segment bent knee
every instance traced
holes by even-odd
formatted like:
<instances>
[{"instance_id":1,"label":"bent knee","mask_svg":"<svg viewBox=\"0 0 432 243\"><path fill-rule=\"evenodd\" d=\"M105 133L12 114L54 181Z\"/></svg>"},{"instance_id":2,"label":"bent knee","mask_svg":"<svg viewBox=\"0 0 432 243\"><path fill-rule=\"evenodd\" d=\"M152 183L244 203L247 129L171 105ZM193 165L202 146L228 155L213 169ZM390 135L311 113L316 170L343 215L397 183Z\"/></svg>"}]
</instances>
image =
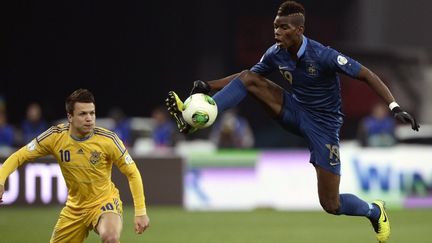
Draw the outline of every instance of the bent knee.
<instances>
[{"instance_id":1,"label":"bent knee","mask_svg":"<svg viewBox=\"0 0 432 243\"><path fill-rule=\"evenodd\" d=\"M119 233L113 232L108 231L101 234L100 233L100 237L103 243L118 243L120 239Z\"/></svg>"},{"instance_id":2,"label":"bent knee","mask_svg":"<svg viewBox=\"0 0 432 243\"><path fill-rule=\"evenodd\" d=\"M240 80L242 80L246 87L247 86L252 85L256 85L260 80L260 78L263 78L260 75L249 70L243 70L239 75Z\"/></svg>"},{"instance_id":3,"label":"bent knee","mask_svg":"<svg viewBox=\"0 0 432 243\"><path fill-rule=\"evenodd\" d=\"M337 215L339 211L340 204L338 200L320 200L320 203L322 207L327 213Z\"/></svg>"}]
</instances>

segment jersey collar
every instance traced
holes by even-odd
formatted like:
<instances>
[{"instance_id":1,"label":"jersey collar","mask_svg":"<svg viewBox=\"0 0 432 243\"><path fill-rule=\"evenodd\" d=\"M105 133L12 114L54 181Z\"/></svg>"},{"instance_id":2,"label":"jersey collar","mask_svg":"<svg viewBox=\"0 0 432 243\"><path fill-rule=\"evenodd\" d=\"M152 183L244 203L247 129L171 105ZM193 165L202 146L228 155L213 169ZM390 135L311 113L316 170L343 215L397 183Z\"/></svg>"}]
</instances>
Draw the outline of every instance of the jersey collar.
<instances>
[{"instance_id":1,"label":"jersey collar","mask_svg":"<svg viewBox=\"0 0 432 243\"><path fill-rule=\"evenodd\" d=\"M82 138L77 137L73 135L72 134L69 128L69 136L74 140L80 142L85 141L92 137L94 135L94 131L92 132L88 135Z\"/></svg>"},{"instance_id":2,"label":"jersey collar","mask_svg":"<svg viewBox=\"0 0 432 243\"><path fill-rule=\"evenodd\" d=\"M299 49L297 53L297 57L300 59L301 55L302 57L305 52L308 41L308 40L303 34L302 37L302 44Z\"/></svg>"}]
</instances>

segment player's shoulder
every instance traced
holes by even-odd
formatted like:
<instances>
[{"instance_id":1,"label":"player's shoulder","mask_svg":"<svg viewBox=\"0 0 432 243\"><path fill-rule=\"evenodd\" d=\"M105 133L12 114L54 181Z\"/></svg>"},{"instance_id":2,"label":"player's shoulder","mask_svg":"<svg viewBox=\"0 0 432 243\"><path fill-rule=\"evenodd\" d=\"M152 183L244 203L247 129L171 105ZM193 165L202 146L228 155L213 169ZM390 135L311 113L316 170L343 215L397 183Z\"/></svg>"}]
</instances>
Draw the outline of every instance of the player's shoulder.
<instances>
[{"instance_id":1,"label":"player's shoulder","mask_svg":"<svg viewBox=\"0 0 432 243\"><path fill-rule=\"evenodd\" d=\"M113 144L119 148L119 150L124 151L125 149L123 144L116 133L112 131L102 127L95 127L94 130L94 134L99 137L98 138L107 142Z\"/></svg>"},{"instance_id":2,"label":"player's shoulder","mask_svg":"<svg viewBox=\"0 0 432 243\"><path fill-rule=\"evenodd\" d=\"M277 44L273 44L275 45L270 46L266 51L262 57L261 56L260 62L269 62L267 61L272 60L277 56L281 49Z\"/></svg>"},{"instance_id":3,"label":"player's shoulder","mask_svg":"<svg viewBox=\"0 0 432 243\"><path fill-rule=\"evenodd\" d=\"M103 127L96 126L95 129L94 127L95 132L100 132L111 133L115 134L114 132L110 130Z\"/></svg>"},{"instance_id":4,"label":"player's shoulder","mask_svg":"<svg viewBox=\"0 0 432 243\"><path fill-rule=\"evenodd\" d=\"M99 136L104 137L108 139L118 139L118 137L116 133L108 129L101 127L95 127L94 130L94 134L98 135Z\"/></svg>"},{"instance_id":5,"label":"player's shoulder","mask_svg":"<svg viewBox=\"0 0 432 243\"><path fill-rule=\"evenodd\" d=\"M37 141L40 142L48 138L54 137L65 134L68 132L69 128L69 124L57 124L59 125L54 125L49 128L44 132L40 134L40 135L36 137Z\"/></svg>"},{"instance_id":6,"label":"player's shoulder","mask_svg":"<svg viewBox=\"0 0 432 243\"><path fill-rule=\"evenodd\" d=\"M280 46L276 44L274 44L267 49L267 53L270 54L274 55L280 52L281 50Z\"/></svg>"},{"instance_id":7,"label":"player's shoulder","mask_svg":"<svg viewBox=\"0 0 432 243\"><path fill-rule=\"evenodd\" d=\"M330 46L326 46L319 42L311 39L308 39L308 43L307 54L311 59L319 60L320 63L326 63L334 57L338 52Z\"/></svg>"},{"instance_id":8,"label":"player's shoulder","mask_svg":"<svg viewBox=\"0 0 432 243\"><path fill-rule=\"evenodd\" d=\"M332 50L332 48L328 46L326 46L319 42L312 39L308 39L308 48L309 52L311 52L317 56L322 56L322 54L328 52Z\"/></svg>"}]
</instances>

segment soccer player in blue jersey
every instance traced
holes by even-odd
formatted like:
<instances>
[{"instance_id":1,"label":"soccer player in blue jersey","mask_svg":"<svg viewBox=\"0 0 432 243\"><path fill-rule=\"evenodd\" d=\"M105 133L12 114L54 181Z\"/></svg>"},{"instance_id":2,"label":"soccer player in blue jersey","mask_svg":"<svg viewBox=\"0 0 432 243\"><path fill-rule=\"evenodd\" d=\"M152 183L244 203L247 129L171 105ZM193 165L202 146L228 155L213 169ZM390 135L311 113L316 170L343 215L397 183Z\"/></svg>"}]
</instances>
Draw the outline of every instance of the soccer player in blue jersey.
<instances>
[{"instance_id":1,"label":"soccer player in blue jersey","mask_svg":"<svg viewBox=\"0 0 432 243\"><path fill-rule=\"evenodd\" d=\"M267 50L259 62L249 70L220 79L207 82L201 81L195 81L193 86L192 93L207 93L220 90L213 97L220 113L236 105L249 93L263 104L279 120L283 127L304 137L308 142L311 156L309 161L315 166L318 182L318 191L320 204L326 212L336 215L366 216L371 222L379 242L386 242L390 234L390 224L384 208L384 202L378 200L371 203L366 202L352 194L339 194L340 177L339 132L343 122L343 116L341 109L340 83L338 73L342 73L366 83L387 103L395 118L405 123L410 123L413 130L418 131L419 126L414 118L400 107L387 87L376 74L349 57L304 36L305 11L302 5L293 1L286 1L280 5L274 20L274 38L276 43ZM170 112L177 122L180 132L189 133L195 130L185 122L181 115L183 104L175 92L171 91L166 101ZM265 77L276 70L292 85L292 92L287 91Z\"/></svg>"}]
</instances>

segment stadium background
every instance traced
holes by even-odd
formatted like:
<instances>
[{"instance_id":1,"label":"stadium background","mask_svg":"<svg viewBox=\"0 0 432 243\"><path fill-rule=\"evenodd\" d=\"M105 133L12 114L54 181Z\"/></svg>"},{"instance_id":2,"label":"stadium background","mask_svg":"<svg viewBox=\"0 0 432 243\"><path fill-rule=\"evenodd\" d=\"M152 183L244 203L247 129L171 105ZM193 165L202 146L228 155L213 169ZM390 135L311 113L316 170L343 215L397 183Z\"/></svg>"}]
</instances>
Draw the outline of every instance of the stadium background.
<instances>
[{"instance_id":1,"label":"stadium background","mask_svg":"<svg viewBox=\"0 0 432 243\"><path fill-rule=\"evenodd\" d=\"M76 88L84 87L93 91L96 97L98 117L105 117L112 106L119 106L130 116L148 117L155 107L161 105L168 90L176 90L183 98L187 95L193 80L218 78L251 67L273 41L272 26L275 10L282 1L204 1L193 0L189 1L80 1L76 2L54 1L10 1L1 3L0 13L2 64L0 68L0 94L7 103L9 122L17 125L24 117L26 105L34 100L41 103L47 120L53 121L64 117L64 97ZM429 30L431 2L424 0L410 1L373 0L341 1L320 1L302 0L307 10L306 35L342 51L370 67L383 77L401 104L418 117L422 124L432 123L432 116L430 92L432 76L430 61L432 46L432 34ZM220 242L220 236L226 237L223 242L320 242L344 242L348 237L356 235L352 242L373 242L373 235L363 219L336 218L317 212L283 212L266 209L250 212L186 212L178 207L173 208L159 207L157 203L150 205L153 226L143 239L150 242ZM23 242L30 237L36 242L46 242L59 211L58 207L8 207L0 210L0 242ZM259 109L254 108L258 105L252 98L240 105L241 113L249 119L256 135L258 152L262 152L261 148L279 148L289 149L304 145L301 139L285 133ZM342 131L342 139L353 139L360 118L366 115L377 98L367 87L344 77L342 84L346 122ZM431 213L429 209L399 211L396 206L392 212L394 227L393 242L408 242L416 234L415 242L432 242L429 232ZM427 198L431 197L430 156L424 157L414 154L417 170L422 171L421 161L427 163L423 184ZM133 242L137 240L130 231L130 207L127 211L123 242ZM319 223L312 230L319 237L309 234L310 221ZM88 242L97 242L92 235ZM29 234L18 235L21 231ZM309 177L313 170L309 167ZM333 227L320 227L325 224ZM235 159L231 163L237 166Z\"/></svg>"},{"instance_id":2,"label":"stadium background","mask_svg":"<svg viewBox=\"0 0 432 243\"><path fill-rule=\"evenodd\" d=\"M208 80L221 77L252 66L273 41L272 24L275 10L281 1L192 1L122 1L80 1L76 2L52 1L8 1L2 4L2 30L1 50L2 56L0 93L11 107L8 111L9 122L16 124L23 118L26 105L32 101L41 102L47 120L55 120L64 117L63 101L65 96L78 87L90 88L97 96L98 116L103 118L112 106L119 106L130 116L149 116L153 108L162 104L168 90L176 90L183 98L188 94L192 81L198 79ZM387 75L380 65L403 62L418 63L428 57L432 44L432 34L428 30L428 1L420 0L407 3L403 1L347 1L338 0L328 2L302 1L307 9L306 35L349 54L375 69L392 88L401 103L419 117L430 109L422 108L422 94L418 92L418 78L409 74ZM343 89L363 92L343 92L348 99L343 103L348 120L341 136L353 137L351 123L368 111L372 102L376 100L374 94L356 82L343 82ZM254 105L241 105L241 112L253 121L252 125L256 131L268 129L270 122L252 100L247 100ZM400 89L393 87L399 83L408 83ZM274 146L285 142L281 139L274 144L267 145Z\"/></svg>"}]
</instances>

